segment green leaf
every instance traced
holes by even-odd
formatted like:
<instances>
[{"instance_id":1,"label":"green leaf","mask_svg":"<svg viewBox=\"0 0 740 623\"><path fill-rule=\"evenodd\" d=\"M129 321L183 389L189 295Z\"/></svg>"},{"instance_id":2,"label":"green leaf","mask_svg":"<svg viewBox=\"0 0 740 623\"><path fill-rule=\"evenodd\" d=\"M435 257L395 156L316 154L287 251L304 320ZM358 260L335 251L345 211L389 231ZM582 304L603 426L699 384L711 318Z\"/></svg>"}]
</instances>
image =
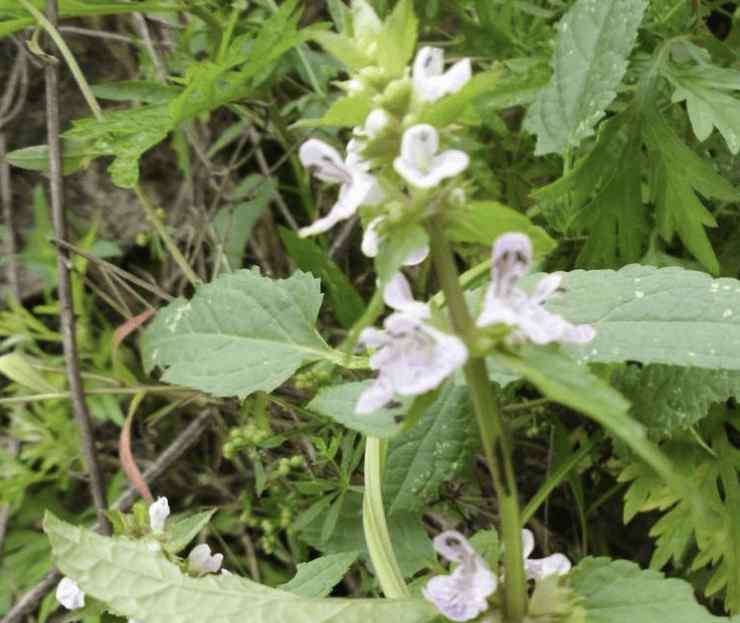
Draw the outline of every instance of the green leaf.
<instances>
[{"instance_id":1,"label":"green leaf","mask_svg":"<svg viewBox=\"0 0 740 623\"><path fill-rule=\"evenodd\" d=\"M712 404L726 401L731 397L740 398L740 371L716 370L696 368L659 365L652 365L644 367L627 366L612 378L613 384L632 402L632 413L654 436L663 437L693 426L706 417Z\"/></svg>"},{"instance_id":2,"label":"green leaf","mask_svg":"<svg viewBox=\"0 0 740 623\"><path fill-rule=\"evenodd\" d=\"M381 284L386 284L400 269L405 261L413 251L430 244L425 230L420 225L412 225L394 229L391 235L385 235L381 238L377 257L375 259L375 267Z\"/></svg>"},{"instance_id":3,"label":"green leaf","mask_svg":"<svg viewBox=\"0 0 740 623\"><path fill-rule=\"evenodd\" d=\"M352 127L362 125L365 121L372 108L372 103L369 97L365 93L356 94L356 95L341 97L334 101L327 112L321 117L317 119L302 119L293 126L299 128L332 127Z\"/></svg>"},{"instance_id":4,"label":"green leaf","mask_svg":"<svg viewBox=\"0 0 740 623\"><path fill-rule=\"evenodd\" d=\"M62 146L63 151L62 158L63 174L68 175L87 167L92 160L105 153L98 148L83 140L64 140ZM7 154L7 159L10 164L19 168L37 171L48 171L49 164L48 145L39 145L13 150Z\"/></svg>"},{"instance_id":5,"label":"green leaf","mask_svg":"<svg viewBox=\"0 0 740 623\"><path fill-rule=\"evenodd\" d=\"M502 234L508 232L521 232L529 236L533 243L536 256L543 257L550 253L556 246L555 241L541 228L533 224L527 216L502 204L492 201L474 201L451 211L447 224L446 232L450 240L454 242L469 242L489 246Z\"/></svg>"},{"instance_id":6,"label":"green leaf","mask_svg":"<svg viewBox=\"0 0 740 623\"><path fill-rule=\"evenodd\" d=\"M298 565L296 575L288 582L279 586L280 590L287 591L303 597L312 597L316 598L325 597L330 594L332 590L344 577L352 565L358 558L358 552L345 552L326 556Z\"/></svg>"},{"instance_id":7,"label":"green leaf","mask_svg":"<svg viewBox=\"0 0 740 623\"><path fill-rule=\"evenodd\" d=\"M576 271L564 274L563 286L566 292L548 303L547 308L572 322L594 324L597 336L587 345L567 347L583 361L609 363L628 361L731 370L740 370L740 281L726 278L714 279L704 273L673 267L658 269L646 266L631 265L620 270ZM531 283L540 278L532 276Z\"/></svg>"},{"instance_id":8,"label":"green leaf","mask_svg":"<svg viewBox=\"0 0 740 623\"><path fill-rule=\"evenodd\" d=\"M711 165L700 158L681 141L663 117L653 105L644 107L644 135L653 167L651 179L652 196L656 206L656 218L661 237L670 243L676 232L692 254L713 274L719 273L719 264L704 228L717 226L715 219L699 200L696 193L725 201L738 201L740 195Z\"/></svg>"},{"instance_id":9,"label":"green leaf","mask_svg":"<svg viewBox=\"0 0 740 623\"><path fill-rule=\"evenodd\" d=\"M470 542L474 549L486 562L491 569L497 569L502 552L502 549L495 529L487 529L476 532L470 540Z\"/></svg>"},{"instance_id":10,"label":"green leaf","mask_svg":"<svg viewBox=\"0 0 740 623\"><path fill-rule=\"evenodd\" d=\"M694 133L699 141L708 139L713 129L717 128L724 139L730 152L736 156L740 151L740 101L729 93L733 90L740 90L740 71L722 68L711 65L703 64L688 68L673 65L665 74L676 87L671 101L678 102L685 101L688 114Z\"/></svg>"},{"instance_id":11,"label":"green leaf","mask_svg":"<svg viewBox=\"0 0 740 623\"><path fill-rule=\"evenodd\" d=\"M155 81L135 80L100 83L92 86L92 91L97 98L115 101L138 101L150 104L165 104L181 93L181 89L175 86L165 85Z\"/></svg>"},{"instance_id":12,"label":"green leaf","mask_svg":"<svg viewBox=\"0 0 740 623\"><path fill-rule=\"evenodd\" d=\"M614 560L588 557L581 561L570 574L572 588L581 599L579 604L585 611L585 623L663 623L668 619L673 623L719 623L722 619L712 615L696 601L692 586L683 580L666 578L656 571L642 570L634 563L624 560Z\"/></svg>"},{"instance_id":13,"label":"green leaf","mask_svg":"<svg viewBox=\"0 0 740 623\"><path fill-rule=\"evenodd\" d=\"M321 536L323 517L319 516L306 528L300 533L306 542L326 554L353 551L359 551L363 560L368 557L363 526L362 494L350 490L346 495L342 510L331 538L322 543ZM388 523L393 549L404 577L409 577L430 564L434 559L434 549L418 514L398 513L388 518Z\"/></svg>"},{"instance_id":14,"label":"green leaf","mask_svg":"<svg viewBox=\"0 0 740 623\"><path fill-rule=\"evenodd\" d=\"M627 67L628 57L635 42L638 29L647 4L646 0L577 0L559 23L557 45L552 61L553 75L548 85L541 90L526 119L525 128L537 136L536 156L555 152L561 154L571 147L577 147L583 139L593 134L593 128L604 115L607 107L614 100Z\"/></svg>"},{"instance_id":15,"label":"green leaf","mask_svg":"<svg viewBox=\"0 0 740 623\"><path fill-rule=\"evenodd\" d=\"M0 356L0 373L6 377L11 381L39 393L58 392L58 388L47 381L42 374L35 369L27 358L20 351L16 351Z\"/></svg>"},{"instance_id":16,"label":"green leaf","mask_svg":"<svg viewBox=\"0 0 740 623\"><path fill-rule=\"evenodd\" d=\"M497 89L502 75L501 67L488 71L476 74L467 82L461 90L456 93L447 96L425 106L419 114L420 122L429 124L438 127L444 127L456 121L465 113L467 108L476 101L485 102L490 98L497 98Z\"/></svg>"},{"instance_id":17,"label":"green leaf","mask_svg":"<svg viewBox=\"0 0 740 623\"><path fill-rule=\"evenodd\" d=\"M448 383L417 423L407 431L393 438L389 443L385 466L383 486L384 501L390 515L400 512L422 512L426 503L437 500L441 485L458 475L467 467L468 462L476 448L476 423L473 415L467 388Z\"/></svg>"},{"instance_id":18,"label":"green leaf","mask_svg":"<svg viewBox=\"0 0 740 623\"><path fill-rule=\"evenodd\" d=\"M294 232L286 228L279 228L280 236L291 258L293 258L300 269L311 273L322 280L336 313L337 319L344 328L351 328L364 312L366 304L356 290L347 276L317 243L309 239L301 238Z\"/></svg>"},{"instance_id":19,"label":"green leaf","mask_svg":"<svg viewBox=\"0 0 740 623\"><path fill-rule=\"evenodd\" d=\"M217 509L211 509L211 510L200 512L178 520L173 525L168 526L166 534L167 539L164 545L165 550L171 553L176 554L182 550L207 526Z\"/></svg>"},{"instance_id":20,"label":"green leaf","mask_svg":"<svg viewBox=\"0 0 740 623\"><path fill-rule=\"evenodd\" d=\"M414 13L413 1L409 0L398 0L392 12L384 22L378 38L377 47L377 54L378 64L392 76L402 74L413 55L416 45L418 25L418 21Z\"/></svg>"},{"instance_id":21,"label":"green leaf","mask_svg":"<svg viewBox=\"0 0 740 623\"><path fill-rule=\"evenodd\" d=\"M152 552L146 540L134 541L123 538L107 538L63 522L48 513L43 524L51 542L56 562L62 572L76 581L82 590L107 604L118 615L154 623L243 623L246 612L254 623L281 623L288 620L298 623L363 623L374 620L392 620L401 623L422 623L436 617L436 609L423 599L321 599L303 598L284 591L270 588L237 576L212 575L196 578L186 576L162 554Z\"/></svg>"},{"instance_id":22,"label":"green leaf","mask_svg":"<svg viewBox=\"0 0 740 623\"><path fill-rule=\"evenodd\" d=\"M315 41L330 54L349 68L349 69L356 70L362 69L371 63L370 59L364 52L359 49L349 37L330 32L318 31L311 33L310 38Z\"/></svg>"},{"instance_id":23,"label":"green leaf","mask_svg":"<svg viewBox=\"0 0 740 623\"><path fill-rule=\"evenodd\" d=\"M407 410L407 405L390 408L383 408L371 414L357 415L354 410L360 394L371 385L372 381L348 383L322 388L317 395L307 406L308 409L337 421L348 428L370 436L381 438L388 438L397 434L401 427L396 421Z\"/></svg>"},{"instance_id":24,"label":"green leaf","mask_svg":"<svg viewBox=\"0 0 740 623\"><path fill-rule=\"evenodd\" d=\"M219 396L246 396L256 391L271 391L284 382L304 363L325 359L333 359L333 353L316 331L314 327L322 299L318 280L298 270L287 280L274 280L261 276L257 271L242 270L220 277L215 281L198 289L190 302L178 299L160 311L144 333L142 340L143 359L148 370L156 366L165 369L163 381L187 386Z\"/></svg>"}]
</instances>

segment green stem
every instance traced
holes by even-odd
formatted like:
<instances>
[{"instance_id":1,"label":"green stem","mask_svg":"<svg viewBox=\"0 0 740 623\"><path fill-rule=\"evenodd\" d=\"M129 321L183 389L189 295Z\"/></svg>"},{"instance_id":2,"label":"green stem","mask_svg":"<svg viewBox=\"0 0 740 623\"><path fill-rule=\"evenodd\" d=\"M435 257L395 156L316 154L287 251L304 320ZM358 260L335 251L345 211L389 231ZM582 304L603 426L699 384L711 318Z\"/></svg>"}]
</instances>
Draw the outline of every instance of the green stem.
<instances>
[{"instance_id":1,"label":"green stem","mask_svg":"<svg viewBox=\"0 0 740 623\"><path fill-rule=\"evenodd\" d=\"M367 437L366 441L364 470L365 488L363 503L363 526L370 559L381 588L387 598L404 598L410 595L394 553L386 520L382 496L382 479L385 450L385 441L372 437Z\"/></svg>"},{"instance_id":2,"label":"green stem","mask_svg":"<svg viewBox=\"0 0 740 623\"><path fill-rule=\"evenodd\" d=\"M497 401L490 382L485 361L482 357L471 356L464 368L464 374L471 396L485 456L491 473L498 500L502 535L504 544L504 562L505 572L503 606L506 621L516 622L521 621L526 613L527 602L522 550L520 514L515 477L511 457L511 447L497 405ZM447 302L453 327L470 348L475 340L476 328L465 301L453 255L439 223L433 220L428 226L434 266Z\"/></svg>"}]
</instances>

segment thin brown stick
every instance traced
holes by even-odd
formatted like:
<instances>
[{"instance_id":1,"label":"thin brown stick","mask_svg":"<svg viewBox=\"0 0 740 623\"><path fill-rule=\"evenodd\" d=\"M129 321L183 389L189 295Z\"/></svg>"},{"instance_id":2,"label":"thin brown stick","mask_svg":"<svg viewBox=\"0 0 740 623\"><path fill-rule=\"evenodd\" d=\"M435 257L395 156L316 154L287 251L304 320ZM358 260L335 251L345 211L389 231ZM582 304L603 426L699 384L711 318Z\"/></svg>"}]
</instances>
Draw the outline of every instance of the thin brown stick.
<instances>
[{"instance_id":1,"label":"thin brown stick","mask_svg":"<svg viewBox=\"0 0 740 623\"><path fill-rule=\"evenodd\" d=\"M169 469L198 439L208 426L211 418L216 410L208 409L189 424L148 469L144 473L143 478L150 485ZM34 611L45 597L56 585L63 575L56 569L52 569L41 581L22 596L3 618L0 623L21 623L27 615ZM139 496L135 488L131 487L112 504L112 509L127 512Z\"/></svg>"},{"instance_id":2,"label":"thin brown stick","mask_svg":"<svg viewBox=\"0 0 740 623\"><path fill-rule=\"evenodd\" d=\"M75 315L71 289L70 257L66 250L57 246L58 291L60 310L60 320L66 368L74 415L80 430L81 445L89 479L89 486L96 510L99 532L106 534L110 533L110 525L105 514L107 506L102 471L98 460L91 416L86 403L79 365L76 337ZM58 68L56 63L48 63L45 68L47 128L49 155L49 181L51 214L55 237L60 240L67 240L67 226L63 200L62 159L60 135ZM56 25L58 14L57 0L48 0L47 11L49 23Z\"/></svg>"}]
</instances>

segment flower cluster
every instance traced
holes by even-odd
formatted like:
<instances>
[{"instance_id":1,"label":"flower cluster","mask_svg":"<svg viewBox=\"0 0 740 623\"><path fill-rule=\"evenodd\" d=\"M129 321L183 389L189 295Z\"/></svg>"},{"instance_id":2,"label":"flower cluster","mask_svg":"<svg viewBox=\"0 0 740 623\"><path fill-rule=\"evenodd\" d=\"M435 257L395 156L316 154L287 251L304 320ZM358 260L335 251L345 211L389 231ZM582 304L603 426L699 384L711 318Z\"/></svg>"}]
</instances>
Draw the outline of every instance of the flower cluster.
<instances>
[{"instance_id":1,"label":"flower cluster","mask_svg":"<svg viewBox=\"0 0 740 623\"><path fill-rule=\"evenodd\" d=\"M448 561L457 565L449 575L436 576L429 580L423 590L424 597L434 605L449 620L462 622L474 619L489 609L488 598L494 594L498 585L498 579L484 560L461 533L451 530L439 534L433 541L436 551ZM524 565L527 578L536 582L552 575L565 575L570 571L571 565L569 559L562 554L557 553L542 559L529 559L534 549L534 535L526 528L522 533Z\"/></svg>"}]
</instances>

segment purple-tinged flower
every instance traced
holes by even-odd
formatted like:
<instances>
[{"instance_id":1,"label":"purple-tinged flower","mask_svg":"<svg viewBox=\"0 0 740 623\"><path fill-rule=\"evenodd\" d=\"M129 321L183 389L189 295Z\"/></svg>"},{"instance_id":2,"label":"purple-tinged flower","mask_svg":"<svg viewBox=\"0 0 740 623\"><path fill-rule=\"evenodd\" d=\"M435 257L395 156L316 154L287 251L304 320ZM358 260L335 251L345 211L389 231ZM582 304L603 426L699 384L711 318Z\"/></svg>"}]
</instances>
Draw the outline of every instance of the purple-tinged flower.
<instances>
[{"instance_id":1,"label":"purple-tinged flower","mask_svg":"<svg viewBox=\"0 0 740 623\"><path fill-rule=\"evenodd\" d=\"M327 215L299 231L300 237L307 237L328 231L337 223L354 215L360 205L372 205L381 202L383 195L375 177L367 172L369 165L359 157L356 149L348 149L347 159L343 160L339 153L332 147L318 139L310 139L303 144L299 151L299 158L304 167L309 168L317 178L326 182L340 184L339 198Z\"/></svg>"},{"instance_id":2,"label":"purple-tinged flower","mask_svg":"<svg viewBox=\"0 0 740 623\"><path fill-rule=\"evenodd\" d=\"M438 153L439 145L439 137L437 131L433 126L426 124L418 124L407 129L404 133L402 139L400 156L394 160L394 168L399 175L412 186L421 189L428 189L438 186L443 179L453 177L464 171L469 163L469 156L464 151L451 149Z\"/></svg>"},{"instance_id":3,"label":"purple-tinged flower","mask_svg":"<svg viewBox=\"0 0 740 623\"><path fill-rule=\"evenodd\" d=\"M423 47L418 52L414 62L412 76L415 96L421 101L428 102L435 101L446 95L458 92L470 80L472 73L470 59L464 59L456 63L446 71L444 71L444 52L441 48L429 47Z\"/></svg>"},{"instance_id":4,"label":"purple-tinged flower","mask_svg":"<svg viewBox=\"0 0 740 623\"><path fill-rule=\"evenodd\" d=\"M458 337L442 332L426 322L431 314L428 306L413 299L409 284L400 272L384 288L384 299L387 305L396 310L384 320L384 329L365 328L360 336L360 341L370 348L376 349L370 358L370 367L380 373L375 381L360 397L355 409L358 414L370 413L382 407L393 400L395 394L406 396L423 394L435 388L467 360L467 348Z\"/></svg>"},{"instance_id":5,"label":"purple-tinged flower","mask_svg":"<svg viewBox=\"0 0 740 623\"><path fill-rule=\"evenodd\" d=\"M515 328L509 339L515 341L529 340L540 345L556 342L563 343L587 343L593 339L596 331L589 325L573 325L558 315L547 311L543 305L560 287L562 276L556 273L543 277L530 295L515 286L519 279L528 272L532 259L532 243L526 235L518 233L508 233L499 237L494 243L492 260L491 283L485 295L482 311L477 320L478 327L502 324Z\"/></svg>"},{"instance_id":6,"label":"purple-tinged flower","mask_svg":"<svg viewBox=\"0 0 740 623\"><path fill-rule=\"evenodd\" d=\"M531 531L527 529L522 529L522 542L525 571L528 579L532 579L538 581L550 575L565 575L571 570L571 564L569 560L565 555L558 553L553 554L543 559L529 559L535 547L534 537Z\"/></svg>"},{"instance_id":7,"label":"purple-tinged flower","mask_svg":"<svg viewBox=\"0 0 740 623\"><path fill-rule=\"evenodd\" d=\"M487 599L495 592L497 585L497 578L463 535L456 531L447 531L438 535L433 542L436 551L447 560L458 564L449 575L432 577L423 589L423 595L429 601L448 619L462 622L474 619L490 608Z\"/></svg>"}]
</instances>

